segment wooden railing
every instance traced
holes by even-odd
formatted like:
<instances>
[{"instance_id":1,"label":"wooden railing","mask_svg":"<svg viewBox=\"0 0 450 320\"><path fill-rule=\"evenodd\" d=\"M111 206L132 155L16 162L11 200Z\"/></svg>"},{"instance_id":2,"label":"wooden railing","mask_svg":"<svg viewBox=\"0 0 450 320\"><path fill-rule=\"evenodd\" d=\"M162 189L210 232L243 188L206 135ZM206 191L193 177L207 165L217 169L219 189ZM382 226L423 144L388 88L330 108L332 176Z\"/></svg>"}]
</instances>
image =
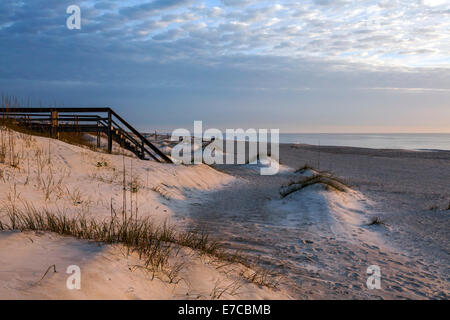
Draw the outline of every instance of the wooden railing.
<instances>
[{"instance_id":1,"label":"wooden railing","mask_svg":"<svg viewBox=\"0 0 450 320\"><path fill-rule=\"evenodd\" d=\"M76 132L95 133L97 136L97 146L100 146L100 137L103 132L107 137L107 150L110 154L112 151L113 140L121 146L132 152L141 159L147 160L150 158L160 162L172 163L171 159L163 153L138 131L114 111L110 108L2 108L0 111L0 119L12 121L19 125L25 126L31 130L44 132L48 132L52 137L57 138L61 132Z\"/></svg>"}]
</instances>

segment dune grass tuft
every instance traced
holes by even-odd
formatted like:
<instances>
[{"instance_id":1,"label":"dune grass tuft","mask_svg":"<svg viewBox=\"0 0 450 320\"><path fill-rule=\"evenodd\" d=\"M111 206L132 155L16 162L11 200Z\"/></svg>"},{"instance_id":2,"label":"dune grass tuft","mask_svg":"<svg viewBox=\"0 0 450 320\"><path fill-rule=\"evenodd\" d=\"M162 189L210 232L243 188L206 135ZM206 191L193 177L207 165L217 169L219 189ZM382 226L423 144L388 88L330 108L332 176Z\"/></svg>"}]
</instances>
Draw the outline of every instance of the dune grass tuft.
<instances>
[{"instance_id":1,"label":"dune grass tuft","mask_svg":"<svg viewBox=\"0 0 450 320\"><path fill-rule=\"evenodd\" d=\"M436 204L431 205L428 209L430 211L449 211L450 209L450 201L448 205L449 206L446 206L442 207Z\"/></svg>"},{"instance_id":2,"label":"dune grass tuft","mask_svg":"<svg viewBox=\"0 0 450 320\"><path fill-rule=\"evenodd\" d=\"M124 246L129 253L133 252L138 254L139 258L143 261L143 268L153 273L153 277L164 277L167 282L176 284L181 280L179 276L181 269L185 267L185 262L175 263L168 261L172 256L176 256L182 247L190 248L203 255L207 255L216 259L216 263L225 263L217 268L237 263L246 268L240 274L241 278L251 283L275 289L279 283L278 276L274 273L250 264L239 253L231 254L224 249L221 243L212 239L206 232L198 231L188 231L180 232L167 223L158 225L149 219L133 219L129 218L121 219L113 216L109 219L101 220L89 219L83 216L68 217L61 213L53 213L49 211L36 209L30 205L26 205L23 210L10 205L2 208L4 214L0 220L0 231L30 231L53 232L65 236L70 236L80 239L90 240L106 244L119 244Z\"/></svg>"},{"instance_id":3,"label":"dune grass tuft","mask_svg":"<svg viewBox=\"0 0 450 320\"><path fill-rule=\"evenodd\" d=\"M315 169L311 166L307 164L305 164L305 165L301 167L296 170L295 169L295 173L302 173L308 170L315 171Z\"/></svg>"},{"instance_id":4,"label":"dune grass tuft","mask_svg":"<svg viewBox=\"0 0 450 320\"><path fill-rule=\"evenodd\" d=\"M107 244L120 244L126 247L129 252L136 252L143 261L146 268L153 272L170 273L169 257L183 247L191 248L202 254L213 255L221 255L221 246L218 242L211 240L205 232L177 232L174 227L166 223L157 226L151 219L134 219L128 218L120 219L114 216L109 219L99 221L81 216L73 217L67 217L63 214L57 214L44 210L39 210L27 204L25 209L19 209L13 206L7 206L3 208L6 213L0 221L0 230L38 231L53 232L61 235L100 242Z\"/></svg>"},{"instance_id":5,"label":"dune grass tuft","mask_svg":"<svg viewBox=\"0 0 450 320\"><path fill-rule=\"evenodd\" d=\"M379 225L387 225L384 220L383 221L380 217L376 216L372 218L372 219L368 224L368 226Z\"/></svg>"},{"instance_id":6,"label":"dune grass tuft","mask_svg":"<svg viewBox=\"0 0 450 320\"><path fill-rule=\"evenodd\" d=\"M330 174L322 173L318 173L308 177L304 177L299 180L292 181L286 186L281 188L280 193L281 197L284 198L290 194L316 184L324 185L327 190L330 189L342 192L346 192L350 186L346 182Z\"/></svg>"}]
</instances>

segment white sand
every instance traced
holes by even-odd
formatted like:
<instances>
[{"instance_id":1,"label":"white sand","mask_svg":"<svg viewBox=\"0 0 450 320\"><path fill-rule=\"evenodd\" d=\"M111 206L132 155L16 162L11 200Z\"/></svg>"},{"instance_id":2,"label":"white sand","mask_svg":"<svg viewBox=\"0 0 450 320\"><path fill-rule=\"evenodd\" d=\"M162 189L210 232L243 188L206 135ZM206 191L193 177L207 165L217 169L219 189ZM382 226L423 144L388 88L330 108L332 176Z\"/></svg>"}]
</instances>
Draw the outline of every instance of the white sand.
<instances>
[{"instance_id":1,"label":"white sand","mask_svg":"<svg viewBox=\"0 0 450 320\"><path fill-rule=\"evenodd\" d=\"M5 132L4 141L14 140L14 153L19 161L16 167L12 167L9 148L5 164L0 164L0 200L2 208L0 219L4 214L4 207L14 205L19 209L30 205L69 216L83 215L99 219L110 218L112 206L117 213L122 212L123 196L123 169L125 164L127 186L133 180L139 191L133 194L130 202L130 192L126 194L126 210L141 217L150 217L159 222L168 220L175 224L180 222L172 217L186 212L189 204L201 202L210 193L234 182L234 178L204 165L190 166L177 166L94 152L87 149L64 143L60 141L14 133L10 136ZM284 299L290 297L286 292L258 286L246 281L238 273L252 271L240 265L234 265L218 268L221 264L208 257L201 256L189 249L182 249L178 255L171 257L175 264L183 261L183 267L179 275L180 282L172 283L162 276L154 278L142 267L142 263L135 254L127 254L121 245L107 245L46 233L2 231L0 235L0 299L218 299L242 298L249 299ZM69 265L79 265L82 273L82 287L80 291L66 289L66 279L70 276L64 272ZM56 265L57 274L51 271L40 281L50 265Z\"/></svg>"},{"instance_id":2,"label":"white sand","mask_svg":"<svg viewBox=\"0 0 450 320\"><path fill-rule=\"evenodd\" d=\"M448 277L449 255L449 210L443 210L450 200L450 154L413 153L404 151L357 150L353 148L322 148L320 155L313 147L294 147L281 145L281 164L297 169L306 163L332 172L349 181L353 190L344 194L313 186L280 199L280 187L299 177L290 169L277 176L261 176L255 171L242 166L215 166L220 170L238 178L239 183L212 194L206 204L191 207L190 216L192 225L204 226L221 235L231 248L239 248L248 256L263 265L286 275L292 282L292 293L297 299L448 299L450 288ZM381 270L381 290L369 290L366 285L367 267L377 264ZM374 216L378 216L389 225L367 226ZM438 204L442 209L434 211L428 210L430 204Z\"/></svg>"},{"instance_id":3,"label":"white sand","mask_svg":"<svg viewBox=\"0 0 450 320\"><path fill-rule=\"evenodd\" d=\"M106 245L45 233L0 232L0 298L51 299L287 299L449 299L448 267L449 263L449 210L429 211L430 204L445 208L450 198L450 154L444 153L375 150L338 147L322 147L320 153L312 146L281 146L281 173L275 176L260 176L260 169L265 165L216 166L216 170L204 165L178 166L138 160L134 158L103 154L53 140L16 135L15 151L21 159L16 169L7 164L12 160L7 155L5 164L0 164L0 199L2 208L12 204L22 207L28 204L70 216L82 214L101 219L110 217L111 205L116 212L121 212L123 200L123 160L125 164L127 184L134 180L138 187L137 197L127 192L126 209L143 217L150 217L160 222L168 219L182 229L201 227L223 240L228 247L241 250L248 259L286 276L277 290L256 286L243 279L238 273L251 271L239 265L221 267L221 263L185 248L170 258L174 264L184 262L176 284L161 275L154 278L141 267L142 263L135 254L127 254L120 245ZM326 190L320 186L313 186L280 199L279 187L300 176L293 171L306 163L333 172L348 181L353 188L344 193ZM66 267L73 264L80 266L82 271L82 289L74 292L66 288ZM381 266L381 290L370 290L366 288L367 268L371 265ZM379 216L387 225L367 226L373 216ZM50 265L56 265L57 273L50 272L39 281ZM306 171L303 176L311 176L314 172Z\"/></svg>"},{"instance_id":4,"label":"white sand","mask_svg":"<svg viewBox=\"0 0 450 320\"><path fill-rule=\"evenodd\" d=\"M127 254L122 246L103 245L92 242L49 234L29 232L25 233L0 232L0 299L218 299L235 299L239 298L252 299L282 299L288 297L280 291L275 291L248 283L239 276L240 267L216 269L220 265L205 258L201 258L189 249L182 250L175 259L185 262L176 283L171 283L167 278L157 275L153 279L151 273L145 271L139 258L134 254ZM66 283L69 276L66 272L69 265L78 265L81 270L81 290L67 290ZM40 282L48 267L56 265L56 274L52 268Z\"/></svg>"}]
</instances>

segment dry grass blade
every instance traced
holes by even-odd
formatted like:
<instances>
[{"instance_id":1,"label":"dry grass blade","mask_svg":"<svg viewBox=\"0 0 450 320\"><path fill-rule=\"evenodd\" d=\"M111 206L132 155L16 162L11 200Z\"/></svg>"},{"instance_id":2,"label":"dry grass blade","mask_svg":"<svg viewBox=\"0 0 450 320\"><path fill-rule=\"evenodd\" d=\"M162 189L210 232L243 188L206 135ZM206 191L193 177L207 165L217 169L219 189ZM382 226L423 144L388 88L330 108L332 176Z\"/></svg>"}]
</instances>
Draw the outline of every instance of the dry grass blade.
<instances>
[{"instance_id":1,"label":"dry grass blade","mask_svg":"<svg viewBox=\"0 0 450 320\"><path fill-rule=\"evenodd\" d=\"M53 266L54 273L58 272L56 270L56 265L51 265L51 267L50 265L44 274L39 281L39 282L42 281L51 269Z\"/></svg>"}]
</instances>

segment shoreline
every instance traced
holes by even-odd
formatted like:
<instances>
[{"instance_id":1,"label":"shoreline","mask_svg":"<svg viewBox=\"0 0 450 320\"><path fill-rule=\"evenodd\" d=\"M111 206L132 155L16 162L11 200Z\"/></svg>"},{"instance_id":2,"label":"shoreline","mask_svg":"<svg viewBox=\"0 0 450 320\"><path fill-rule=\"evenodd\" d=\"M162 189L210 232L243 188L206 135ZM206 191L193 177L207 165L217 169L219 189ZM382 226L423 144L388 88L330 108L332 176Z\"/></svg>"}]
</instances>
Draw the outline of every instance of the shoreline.
<instances>
[{"instance_id":1,"label":"shoreline","mask_svg":"<svg viewBox=\"0 0 450 320\"><path fill-rule=\"evenodd\" d=\"M439 152L450 152L450 144L446 143L447 148L425 147L423 142L420 146L413 147L399 146L383 146L385 147L377 146L370 146L370 143L367 144L353 145L341 143L337 144L317 143L291 142L293 141L281 141L283 134L280 134L280 140L278 144L283 145L290 145L307 146L321 148L323 147L328 148L345 148L366 149L377 150L394 151L398 150L407 151ZM244 142L249 143L248 138L242 139L235 137L231 140L223 139L222 141L227 142L225 141ZM450 133L446 133L436 134L431 133L428 135L442 135L447 136L450 141ZM167 139L170 139L170 134L160 134L159 137ZM154 138L154 134L150 134L144 133L144 135L151 139ZM417 135L419 136L423 134L409 134L405 133L404 136L412 136ZM270 144L270 134L268 139L266 139L268 144ZM325 134L327 135L334 136L334 134ZM400 135L398 134L387 134L390 135ZM194 140L194 135L190 137ZM346 134L336 134L339 135L348 135ZM367 134L360 134L363 135L369 135ZM283 135L289 135L288 133Z\"/></svg>"},{"instance_id":2,"label":"shoreline","mask_svg":"<svg viewBox=\"0 0 450 320\"><path fill-rule=\"evenodd\" d=\"M321 145L315 144L297 143L293 143L281 142L278 144L282 145L286 145L303 146L307 147L324 148L345 148L360 149L364 150L366 149L370 150L385 151L403 151L408 152L408 151L412 152L416 151L433 152L443 152L450 153L450 150L444 149L434 149L420 148L416 149L394 148L386 148L364 147L358 147L346 145Z\"/></svg>"},{"instance_id":3,"label":"shoreline","mask_svg":"<svg viewBox=\"0 0 450 320\"><path fill-rule=\"evenodd\" d=\"M322 145L301 144L285 143L280 143L280 154L282 148L287 148L285 147L302 149L310 151L341 154L348 153L346 154L365 155L386 157L399 156L407 158L421 157L432 158L436 159L436 155L443 159L450 159L450 150L432 149L416 149L380 148L360 147L344 146Z\"/></svg>"}]
</instances>

